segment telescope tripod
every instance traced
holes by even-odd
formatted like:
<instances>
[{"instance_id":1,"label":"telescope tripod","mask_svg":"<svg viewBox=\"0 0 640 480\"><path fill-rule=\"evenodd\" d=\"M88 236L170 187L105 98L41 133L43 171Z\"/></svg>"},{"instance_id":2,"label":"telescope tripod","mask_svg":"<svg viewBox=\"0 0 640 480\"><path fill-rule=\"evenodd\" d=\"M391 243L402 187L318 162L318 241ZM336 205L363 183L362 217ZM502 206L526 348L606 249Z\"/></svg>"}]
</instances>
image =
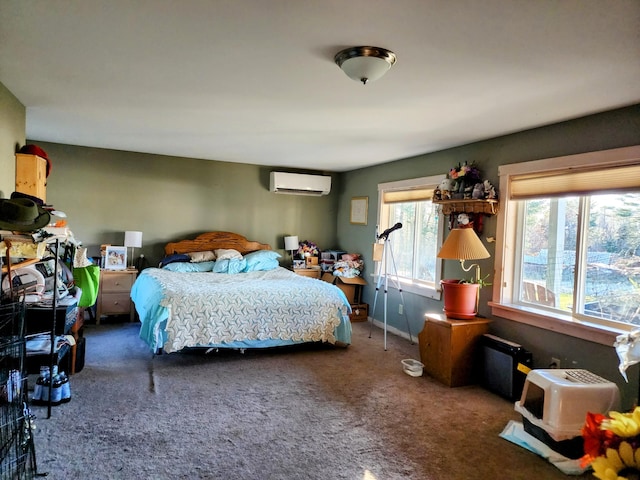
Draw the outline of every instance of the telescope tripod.
<instances>
[{"instance_id":1,"label":"telescope tripod","mask_svg":"<svg viewBox=\"0 0 640 480\"><path fill-rule=\"evenodd\" d=\"M402 309L401 315L404 315L407 322L407 330L412 344L413 342L409 322L406 313L402 288L398 278L396 265L388 235L382 235L378 238L383 240L383 248L382 255L380 260L381 264L381 269L376 286L374 301L371 316L371 321L369 339L371 335L378 296L384 278L384 300L383 298L384 312L383 316L384 322L384 350L387 350L387 305L389 277L389 260L393 269L393 273L395 280L395 286L399 291Z\"/></svg>"}]
</instances>

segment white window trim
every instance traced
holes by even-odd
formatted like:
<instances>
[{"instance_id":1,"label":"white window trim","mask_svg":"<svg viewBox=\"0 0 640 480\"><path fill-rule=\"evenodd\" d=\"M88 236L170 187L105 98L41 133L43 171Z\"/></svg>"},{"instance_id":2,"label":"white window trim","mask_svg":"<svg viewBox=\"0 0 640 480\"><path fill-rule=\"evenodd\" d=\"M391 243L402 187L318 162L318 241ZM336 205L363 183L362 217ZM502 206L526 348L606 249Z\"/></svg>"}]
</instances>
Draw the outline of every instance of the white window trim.
<instances>
[{"instance_id":1,"label":"white window trim","mask_svg":"<svg viewBox=\"0 0 640 480\"><path fill-rule=\"evenodd\" d=\"M387 218L387 207L383 202L383 194L385 191L402 190L432 186L435 188L446 178L445 174L416 178L398 181L382 183L378 184L378 209L377 226L380 234L381 218ZM433 288L425 284L404 279L396 278L390 274L387 279L388 287L397 290L401 288L403 292L406 292L440 301L442 291L438 284ZM377 287L379 281L381 285L384 279L379 276L380 262L376 262L375 271L372 275L374 283ZM439 216L438 225L438 250L441 245L444 229L444 223ZM442 275L442 267L443 261L441 260L436 262L436 280L440 279Z\"/></svg>"},{"instance_id":2,"label":"white window trim","mask_svg":"<svg viewBox=\"0 0 640 480\"><path fill-rule=\"evenodd\" d=\"M627 326L621 325L609 326L592 323L577 316L559 314L515 304L511 298L512 290L507 283L508 279L514 278L514 264L517 209L514 203L509 203L510 193L510 175L532 174L572 168L599 167L618 166L637 163L640 159L640 146L633 146L614 149L499 166L500 186L500 208L497 219L495 259L495 280L493 288L492 314L503 318L606 345L612 345L619 334L627 333L638 327L631 325Z\"/></svg>"}]
</instances>

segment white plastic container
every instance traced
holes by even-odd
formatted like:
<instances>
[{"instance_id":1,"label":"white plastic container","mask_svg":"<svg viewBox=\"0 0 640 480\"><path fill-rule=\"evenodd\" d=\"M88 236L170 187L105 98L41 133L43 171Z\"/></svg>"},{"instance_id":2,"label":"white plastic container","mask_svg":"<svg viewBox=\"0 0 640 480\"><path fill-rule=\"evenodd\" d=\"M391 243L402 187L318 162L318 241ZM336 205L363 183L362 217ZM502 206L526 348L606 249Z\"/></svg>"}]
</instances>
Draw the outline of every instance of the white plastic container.
<instances>
[{"instance_id":1,"label":"white plastic container","mask_svg":"<svg viewBox=\"0 0 640 480\"><path fill-rule=\"evenodd\" d=\"M405 359L401 361L403 367L403 371L407 374L411 376L416 377L422 376L423 372L424 364L416 360L412 359Z\"/></svg>"},{"instance_id":2,"label":"white plastic container","mask_svg":"<svg viewBox=\"0 0 640 480\"><path fill-rule=\"evenodd\" d=\"M538 369L529 371L527 376L520 401L515 403L515 410L519 413L534 426L544 430L554 441L562 441L581 435L581 430L585 422L587 412L606 414L611 411L620 409L620 397L619 390L616 384L586 370L578 369Z\"/></svg>"}]
</instances>

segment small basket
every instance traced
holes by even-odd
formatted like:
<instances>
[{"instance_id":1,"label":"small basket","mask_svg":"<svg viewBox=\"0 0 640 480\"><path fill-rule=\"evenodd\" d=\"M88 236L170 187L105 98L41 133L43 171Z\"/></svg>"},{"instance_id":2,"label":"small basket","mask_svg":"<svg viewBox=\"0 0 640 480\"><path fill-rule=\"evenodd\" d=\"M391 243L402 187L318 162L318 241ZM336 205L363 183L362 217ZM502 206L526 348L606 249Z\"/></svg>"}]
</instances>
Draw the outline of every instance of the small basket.
<instances>
[{"instance_id":1,"label":"small basket","mask_svg":"<svg viewBox=\"0 0 640 480\"><path fill-rule=\"evenodd\" d=\"M423 372L424 364L416 360L412 359L405 359L401 361L403 368L403 372L413 377L418 377L422 376Z\"/></svg>"}]
</instances>

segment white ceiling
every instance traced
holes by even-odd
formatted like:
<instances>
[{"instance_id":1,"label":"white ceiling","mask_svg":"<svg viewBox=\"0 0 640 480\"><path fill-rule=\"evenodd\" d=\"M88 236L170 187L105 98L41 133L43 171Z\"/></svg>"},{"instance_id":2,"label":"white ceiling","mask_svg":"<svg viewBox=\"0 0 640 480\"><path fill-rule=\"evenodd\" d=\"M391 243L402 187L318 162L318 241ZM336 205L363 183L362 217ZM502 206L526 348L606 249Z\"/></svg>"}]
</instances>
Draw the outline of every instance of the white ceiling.
<instances>
[{"instance_id":1,"label":"white ceiling","mask_svg":"<svg viewBox=\"0 0 640 480\"><path fill-rule=\"evenodd\" d=\"M640 0L340 0L1 0L0 5L0 80L27 108L27 138L52 142L252 164L343 171L403 158L640 102ZM348 78L333 62L334 55L343 48L359 45L381 46L397 53L397 63L383 78L365 86Z\"/></svg>"}]
</instances>

